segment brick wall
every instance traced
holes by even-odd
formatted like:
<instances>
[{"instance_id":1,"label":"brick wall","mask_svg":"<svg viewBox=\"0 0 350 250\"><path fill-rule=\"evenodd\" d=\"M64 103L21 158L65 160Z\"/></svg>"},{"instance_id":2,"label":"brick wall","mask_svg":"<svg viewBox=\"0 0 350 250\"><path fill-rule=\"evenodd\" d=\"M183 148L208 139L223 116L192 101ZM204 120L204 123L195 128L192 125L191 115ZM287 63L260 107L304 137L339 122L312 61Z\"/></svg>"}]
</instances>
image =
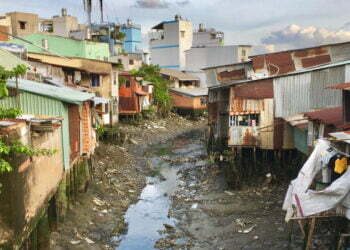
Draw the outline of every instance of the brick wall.
<instances>
[{"instance_id":1,"label":"brick wall","mask_svg":"<svg viewBox=\"0 0 350 250\"><path fill-rule=\"evenodd\" d=\"M172 100L172 106L177 108L196 109L202 109L207 107L207 105L206 104L202 105L201 102L201 97L191 97L183 95L178 94L173 92L170 93ZM208 97L204 97L202 98L206 98Z\"/></svg>"},{"instance_id":2,"label":"brick wall","mask_svg":"<svg viewBox=\"0 0 350 250\"><path fill-rule=\"evenodd\" d=\"M96 137L94 136L94 132L92 127L92 123L91 112L90 102L84 102L82 106L82 149L83 153L85 153L89 155L93 152L96 145Z\"/></svg>"},{"instance_id":3,"label":"brick wall","mask_svg":"<svg viewBox=\"0 0 350 250\"><path fill-rule=\"evenodd\" d=\"M8 41L10 38L8 35L0 32L0 41ZM6 32L9 33L10 31L9 27L2 25L0 25L0 31Z\"/></svg>"},{"instance_id":4,"label":"brick wall","mask_svg":"<svg viewBox=\"0 0 350 250\"><path fill-rule=\"evenodd\" d=\"M69 124L70 142L70 146L71 150L70 157L71 162L75 160L80 154L80 120L79 109L79 105L70 105L68 110L69 112Z\"/></svg>"}]
</instances>

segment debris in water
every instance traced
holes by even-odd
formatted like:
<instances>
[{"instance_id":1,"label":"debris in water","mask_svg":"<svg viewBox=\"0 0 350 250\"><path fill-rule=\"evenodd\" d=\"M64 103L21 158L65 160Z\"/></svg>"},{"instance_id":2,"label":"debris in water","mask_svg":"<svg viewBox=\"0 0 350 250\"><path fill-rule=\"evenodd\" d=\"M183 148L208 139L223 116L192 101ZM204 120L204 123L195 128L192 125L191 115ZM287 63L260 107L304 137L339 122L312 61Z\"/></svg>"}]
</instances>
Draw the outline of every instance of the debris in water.
<instances>
[{"instance_id":1,"label":"debris in water","mask_svg":"<svg viewBox=\"0 0 350 250\"><path fill-rule=\"evenodd\" d=\"M90 239L86 237L85 240L88 244L94 244L95 242Z\"/></svg>"},{"instance_id":2,"label":"debris in water","mask_svg":"<svg viewBox=\"0 0 350 250\"><path fill-rule=\"evenodd\" d=\"M198 207L198 203L194 203L191 207L191 209L197 209Z\"/></svg>"},{"instance_id":3,"label":"debris in water","mask_svg":"<svg viewBox=\"0 0 350 250\"><path fill-rule=\"evenodd\" d=\"M93 203L98 206L102 206L106 204L105 203L99 199L95 197L94 199L93 197Z\"/></svg>"},{"instance_id":4,"label":"debris in water","mask_svg":"<svg viewBox=\"0 0 350 250\"><path fill-rule=\"evenodd\" d=\"M73 245L76 245L80 243L82 241L78 240L73 240L69 242Z\"/></svg>"},{"instance_id":5,"label":"debris in water","mask_svg":"<svg viewBox=\"0 0 350 250\"><path fill-rule=\"evenodd\" d=\"M224 191L225 193L231 196L235 195L231 192L229 191L228 191Z\"/></svg>"}]
</instances>

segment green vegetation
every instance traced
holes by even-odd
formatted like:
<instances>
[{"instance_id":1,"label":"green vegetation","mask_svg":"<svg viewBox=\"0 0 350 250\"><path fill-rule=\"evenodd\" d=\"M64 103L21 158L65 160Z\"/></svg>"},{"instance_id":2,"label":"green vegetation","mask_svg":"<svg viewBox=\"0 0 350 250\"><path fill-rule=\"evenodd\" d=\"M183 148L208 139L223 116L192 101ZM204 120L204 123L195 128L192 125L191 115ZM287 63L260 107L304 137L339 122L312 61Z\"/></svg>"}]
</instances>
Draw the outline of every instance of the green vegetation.
<instances>
[{"instance_id":1,"label":"green vegetation","mask_svg":"<svg viewBox=\"0 0 350 250\"><path fill-rule=\"evenodd\" d=\"M163 78L160 73L160 69L158 65L143 65L138 71L134 70L130 73L135 76L142 77L146 81L152 82L154 84L153 97L155 106L156 104L158 114L162 117L168 116L171 110L171 98L168 91L169 87L169 82Z\"/></svg>"}]
</instances>

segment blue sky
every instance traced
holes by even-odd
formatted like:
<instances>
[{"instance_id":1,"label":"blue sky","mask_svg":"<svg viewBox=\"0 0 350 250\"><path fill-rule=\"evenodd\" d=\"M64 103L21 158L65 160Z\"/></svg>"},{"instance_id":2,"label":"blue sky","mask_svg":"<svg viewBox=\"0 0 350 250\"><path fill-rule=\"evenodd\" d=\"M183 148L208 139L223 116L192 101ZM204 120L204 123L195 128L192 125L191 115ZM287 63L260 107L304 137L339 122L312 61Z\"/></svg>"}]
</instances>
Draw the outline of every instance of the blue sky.
<instances>
[{"instance_id":1,"label":"blue sky","mask_svg":"<svg viewBox=\"0 0 350 250\"><path fill-rule=\"evenodd\" d=\"M225 32L225 44L249 44L258 45L263 49L276 50L315 45L322 43L350 40L350 16L347 12L350 8L350 1L346 0L228 0L105 0L105 8L106 18L110 21L122 23L129 17L133 19L135 23L141 24L143 28L143 33L147 33L151 26L161 21L171 19L177 13L192 21L196 27L200 23L205 23L206 27L212 27ZM76 15L83 24L86 20L83 10L82 0L16 0L16 4L11 0L0 0L0 12L21 11L38 13L42 17L50 17L60 13L61 7L66 7L71 15ZM99 16L96 10L93 16L97 21ZM97 0L92 0L97 10Z\"/></svg>"}]
</instances>

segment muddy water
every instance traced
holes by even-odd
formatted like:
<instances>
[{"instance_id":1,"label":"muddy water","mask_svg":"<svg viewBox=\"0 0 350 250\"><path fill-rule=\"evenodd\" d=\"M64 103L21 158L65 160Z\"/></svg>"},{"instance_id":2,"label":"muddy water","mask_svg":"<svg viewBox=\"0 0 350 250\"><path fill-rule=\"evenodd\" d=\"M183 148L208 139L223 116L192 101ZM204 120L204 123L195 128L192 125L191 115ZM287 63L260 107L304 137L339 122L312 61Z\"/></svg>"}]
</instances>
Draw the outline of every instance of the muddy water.
<instances>
[{"instance_id":1,"label":"muddy water","mask_svg":"<svg viewBox=\"0 0 350 250\"><path fill-rule=\"evenodd\" d=\"M125 217L128 227L127 233L119 239L120 243L118 249L126 250L151 249L179 249L208 250L219 249L223 250L240 249L255 250L262 249L275 250L288 249L288 238L286 226L283 220L284 214L281 209L282 203L287 186L267 186L262 183L254 183L241 190L231 190L227 183L226 169L208 161L202 131L196 131L182 136L165 144L151 147L147 153L147 157L154 170L158 170L163 178L156 177L148 179L148 183L141 194L139 202L129 208ZM291 249L299 249L299 242Z\"/></svg>"},{"instance_id":2,"label":"muddy water","mask_svg":"<svg viewBox=\"0 0 350 250\"><path fill-rule=\"evenodd\" d=\"M185 168L191 167L198 159L198 157L205 155L205 151L204 144L202 140L204 134L200 131L196 131L179 137L174 140L162 145L158 145L150 149L148 160L158 177L147 177L147 184L141 194L139 202L129 208L125 216L128 227L127 233L119 239L120 243L117 249L123 250L150 249L156 249L155 244L159 239L163 237L160 231L165 229L165 225L169 228L176 227L177 220L168 214L171 207L171 197L185 184L179 180L179 171ZM186 239L179 239L180 242Z\"/></svg>"}]
</instances>

